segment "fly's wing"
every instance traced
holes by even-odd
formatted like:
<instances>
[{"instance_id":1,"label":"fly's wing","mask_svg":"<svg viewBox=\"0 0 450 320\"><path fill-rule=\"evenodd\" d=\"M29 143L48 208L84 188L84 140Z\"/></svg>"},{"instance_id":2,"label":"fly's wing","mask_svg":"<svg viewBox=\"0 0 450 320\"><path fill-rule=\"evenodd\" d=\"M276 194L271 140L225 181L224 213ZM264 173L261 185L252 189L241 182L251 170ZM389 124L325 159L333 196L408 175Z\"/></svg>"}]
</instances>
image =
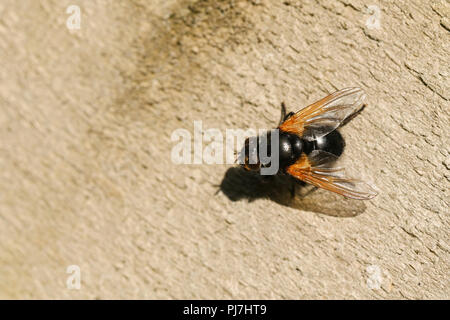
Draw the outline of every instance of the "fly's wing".
<instances>
[{"instance_id":1,"label":"fly's wing","mask_svg":"<svg viewBox=\"0 0 450 320\"><path fill-rule=\"evenodd\" d=\"M350 116L361 110L366 96L363 90L359 88L347 88L338 91L310 105L299 111L282 123L279 127L280 130L291 133L296 134L304 139L311 141L319 138L329 133L338 127Z\"/></svg>"},{"instance_id":2,"label":"fly's wing","mask_svg":"<svg viewBox=\"0 0 450 320\"><path fill-rule=\"evenodd\" d=\"M296 186L296 193L289 203L288 206L302 210L314 212L336 217L353 217L363 213L367 208L366 202L364 201L354 199L346 198L336 193L330 192L324 189L316 187L305 182L305 186Z\"/></svg>"},{"instance_id":3,"label":"fly's wing","mask_svg":"<svg viewBox=\"0 0 450 320\"><path fill-rule=\"evenodd\" d=\"M319 150L314 150L309 155L303 154L302 155L297 162L291 165L286 169L287 173L296 178L316 186L336 193L352 199L364 200L371 199L377 195L377 192L369 185L361 180L353 179L345 177L343 168L333 166L337 159L335 155Z\"/></svg>"}]
</instances>

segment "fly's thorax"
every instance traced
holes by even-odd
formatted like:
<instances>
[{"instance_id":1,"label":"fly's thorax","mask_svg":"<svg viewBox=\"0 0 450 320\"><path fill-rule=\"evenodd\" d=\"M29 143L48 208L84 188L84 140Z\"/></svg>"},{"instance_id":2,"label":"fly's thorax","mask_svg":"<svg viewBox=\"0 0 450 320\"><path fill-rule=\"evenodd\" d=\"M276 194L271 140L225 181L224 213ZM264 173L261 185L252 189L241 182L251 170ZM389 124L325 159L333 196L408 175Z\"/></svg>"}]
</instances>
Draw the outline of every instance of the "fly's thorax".
<instances>
[{"instance_id":1,"label":"fly's thorax","mask_svg":"<svg viewBox=\"0 0 450 320\"><path fill-rule=\"evenodd\" d=\"M280 133L279 146L279 152L280 168L284 168L296 162L296 161L300 156L303 150L303 142L301 138L297 135L284 132Z\"/></svg>"}]
</instances>

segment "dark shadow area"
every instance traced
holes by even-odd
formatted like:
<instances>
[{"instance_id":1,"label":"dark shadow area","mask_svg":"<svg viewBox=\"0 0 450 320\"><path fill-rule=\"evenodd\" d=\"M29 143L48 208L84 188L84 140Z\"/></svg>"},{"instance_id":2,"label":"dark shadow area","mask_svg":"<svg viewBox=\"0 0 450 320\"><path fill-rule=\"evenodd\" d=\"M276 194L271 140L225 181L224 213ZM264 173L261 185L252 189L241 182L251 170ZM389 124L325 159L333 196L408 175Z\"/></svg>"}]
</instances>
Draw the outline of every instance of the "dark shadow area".
<instances>
[{"instance_id":1,"label":"dark shadow area","mask_svg":"<svg viewBox=\"0 0 450 320\"><path fill-rule=\"evenodd\" d=\"M366 208L365 201L349 199L325 190L319 189L295 179L288 175L262 176L258 172L247 171L240 167L234 167L228 169L220 185L220 190L232 201L237 201L246 200L250 202L255 200L264 198L269 199L281 205L301 210L314 212L336 217L354 217L364 212ZM295 192L292 186L295 184Z\"/></svg>"}]
</instances>

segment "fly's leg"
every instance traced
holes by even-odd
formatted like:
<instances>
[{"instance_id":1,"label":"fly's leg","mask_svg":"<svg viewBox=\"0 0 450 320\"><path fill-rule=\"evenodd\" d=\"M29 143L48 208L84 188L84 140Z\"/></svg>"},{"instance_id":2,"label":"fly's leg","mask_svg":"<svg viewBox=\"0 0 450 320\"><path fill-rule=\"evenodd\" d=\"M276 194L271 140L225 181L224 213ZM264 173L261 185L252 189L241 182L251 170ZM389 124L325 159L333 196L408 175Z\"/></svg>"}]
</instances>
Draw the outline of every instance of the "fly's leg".
<instances>
[{"instance_id":1,"label":"fly's leg","mask_svg":"<svg viewBox=\"0 0 450 320\"><path fill-rule=\"evenodd\" d=\"M340 125L339 127L343 127L345 125L357 116L363 111L366 106L367 105L363 105L359 110L355 112L344 120Z\"/></svg>"},{"instance_id":2,"label":"fly's leg","mask_svg":"<svg viewBox=\"0 0 450 320\"><path fill-rule=\"evenodd\" d=\"M307 191L303 196L304 197L308 196L310 194L315 191L319 189L318 187L314 186L313 187L313 188Z\"/></svg>"},{"instance_id":3,"label":"fly's leg","mask_svg":"<svg viewBox=\"0 0 450 320\"><path fill-rule=\"evenodd\" d=\"M293 115L294 115L294 112L288 112L290 113L286 114L286 109L285 104L283 101L281 104L281 115L279 123L278 127L279 126L285 121Z\"/></svg>"}]
</instances>

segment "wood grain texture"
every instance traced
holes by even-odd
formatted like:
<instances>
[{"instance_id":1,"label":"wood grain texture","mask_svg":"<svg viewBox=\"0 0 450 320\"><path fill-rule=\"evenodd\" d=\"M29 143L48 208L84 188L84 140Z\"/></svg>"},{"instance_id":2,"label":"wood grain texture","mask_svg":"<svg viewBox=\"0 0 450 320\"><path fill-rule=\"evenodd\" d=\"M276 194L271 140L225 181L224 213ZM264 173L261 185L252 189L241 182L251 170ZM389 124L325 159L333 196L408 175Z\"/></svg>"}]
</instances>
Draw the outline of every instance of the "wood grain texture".
<instances>
[{"instance_id":1,"label":"wood grain texture","mask_svg":"<svg viewBox=\"0 0 450 320\"><path fill-rule=\"evenodd\" d=\"M445 1L373 1L381 10L380 30L365 26L370 14L364 1L278 1L264 0L242 1L121 1L93 0L77 1L82 12L81 30L69 31L66 26L68 0L24 1L3 0L0 4L0 50L3 62L0 72L0 298L303 298L450 299L449 185L450 177L450 91L449 4ZM353 217L341 218L288 206L267 197L233 196L217 189L232 170L230 165L175 165L170 161L171 133L179 127L193 131L193 120L203 120L203 128L272 128L278 119L280 102L284 101L294 111L335 90L356 85L366 90L368 107L342 131L348 144L347 156L374 181L380 193L374 200L364 203L364 212ZM75 264L81 266L81 290L66 289L66 267ZM382 274L380 289L369 289L370 266L378 266ZM240 191L239 178L233 189Z\"/></svg>"}]
</instances>

